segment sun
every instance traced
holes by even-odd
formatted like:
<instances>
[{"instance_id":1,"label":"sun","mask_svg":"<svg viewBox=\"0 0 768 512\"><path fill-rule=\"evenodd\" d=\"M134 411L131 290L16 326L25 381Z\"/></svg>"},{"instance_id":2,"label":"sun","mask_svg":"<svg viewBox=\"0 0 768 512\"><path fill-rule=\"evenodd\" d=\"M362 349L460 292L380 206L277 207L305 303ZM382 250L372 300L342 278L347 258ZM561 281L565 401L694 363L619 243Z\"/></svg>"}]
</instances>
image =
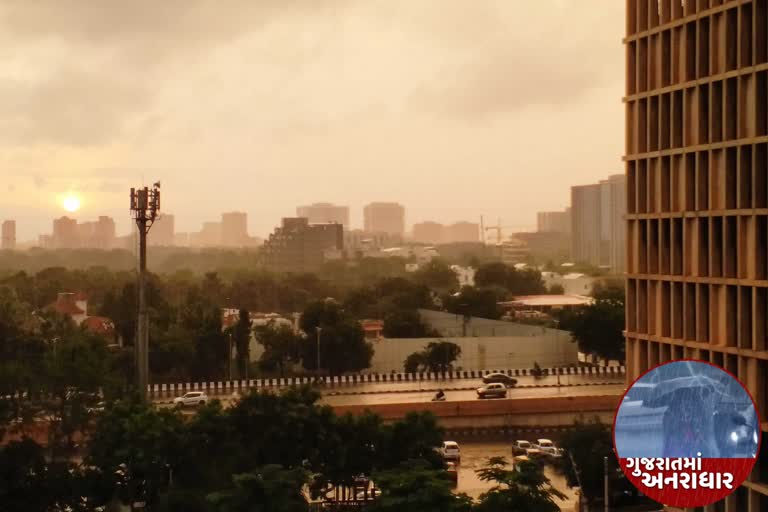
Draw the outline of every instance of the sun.
<instances>
[{"instance_id":1,"label":"sun","mask_svg":"<svg viewBox=\"0 0 768 512\"><path fill-rule=\"evenodd\" d=\"M65 210L69 212L74 212L80 209L81 203L80 198L75 195L71 194L63 198L62 204Z\"/></svg>"}]
</instances>

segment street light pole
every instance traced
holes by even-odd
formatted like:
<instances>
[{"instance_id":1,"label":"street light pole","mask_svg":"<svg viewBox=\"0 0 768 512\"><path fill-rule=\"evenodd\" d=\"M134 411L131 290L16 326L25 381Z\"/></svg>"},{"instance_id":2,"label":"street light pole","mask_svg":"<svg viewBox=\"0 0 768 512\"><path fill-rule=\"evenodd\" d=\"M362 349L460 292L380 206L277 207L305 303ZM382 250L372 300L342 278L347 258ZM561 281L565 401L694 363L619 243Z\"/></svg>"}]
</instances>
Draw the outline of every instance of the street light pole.
<instances>
[{"instance_id":1,"label":"street light pole","mask_svg":"<svg viewBox=\"0 0 768 512\"><path fill-rule=\"evenodd\" d=\"M232 379L232 334L231 329L229 333L228 358L228 379L231 383Z\"/></svg>"},{"instance_id":2,"label":"street light pole","mask_svg":"<svg viewBox=\"0 0 768 512\"><path fill-rule=\"evenodd\" d=\"M604 511L609 512L609 483L608 462L608 457L604 457Z\"/></svg>"},{"instance_id":3,"label":"street light pole","mask_svg":"<svg viewBox=\"0 0 768 512\"><path fill-rule=\"evenodd\" d=\"M322 329L322 327L318 326L316 327L317 339L317 372L319 375L320 369L320 360L321 362L320 353L320 336Z\"/></svg>"}]
</instances>

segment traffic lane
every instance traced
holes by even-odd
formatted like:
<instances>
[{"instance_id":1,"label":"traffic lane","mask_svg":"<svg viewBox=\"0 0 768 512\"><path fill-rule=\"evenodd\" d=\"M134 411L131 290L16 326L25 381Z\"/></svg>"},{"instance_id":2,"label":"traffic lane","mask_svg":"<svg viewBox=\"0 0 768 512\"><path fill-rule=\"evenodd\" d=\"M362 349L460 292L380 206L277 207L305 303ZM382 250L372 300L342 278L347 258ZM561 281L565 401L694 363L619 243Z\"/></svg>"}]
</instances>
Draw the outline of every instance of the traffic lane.
<instances>
[{"instance_id":1,"label":"traffic lane","mask_svg":"<svg viewBox=\"0 0 768 512\"><path fill-rule=\"evenodd\" d=\"M490 490L494 483L481 481L476 472L487 464L489 457L503 457L511 464L511 444L500 442L461 442L460 446L461 454L461 463L458 467L458 483L456 491L460 493L465 493L474 499L478 499L481 494ZM555 500L561 510L570 512L574 510L577 503L576 489L568 488L564 477L556 473L552 467L547 465L544 470L545 477L549 478L552 486L566 495L566 501ZM549 436L545 433L527 433L528 437L537 438L545 438Z\"/></svg>"},{"instance_id":2,"label":"traffic lane","mask_svg":"<svg viewBox=\"0 0 768 512\"><path fill-rule=\"evenodd\" d=\"M455 388L475 388L483 385L482 378L472 379L447 379L424 381L413 381L378 383L337 384L325 386L321 388L324 394L365 392L370 393L387 393L391 392L424 391ZM620 376L610 376L562 375L560 379L560 384L565 386L581 384L587 384L607 382L623 383L624 379ZM550 386L559 384L556 376L536 379L532 377L514 377L517 381L516 387L531 386Z\"/></svg>"},{"instance_id":3,"label":"traffic lane","mask_svg":"<svg viewBox=\"0 0 768 512\"><path fill-rule=\"evenodd\" d=\"M345 405L366 405L408 403L430 402L435 393L429 392L411 392L409 393L401 393L366 395L344 395L332 396L326 395L322 397L321 403L334 406ZM533 388L509 389L507 399L567 396L604 395L621 395L624 390L624 384L612 384L608 385L552 388ZM459 391L446 392L446 402L476 400L478 394L473 390Z\"/></svg>"}]
</instances>

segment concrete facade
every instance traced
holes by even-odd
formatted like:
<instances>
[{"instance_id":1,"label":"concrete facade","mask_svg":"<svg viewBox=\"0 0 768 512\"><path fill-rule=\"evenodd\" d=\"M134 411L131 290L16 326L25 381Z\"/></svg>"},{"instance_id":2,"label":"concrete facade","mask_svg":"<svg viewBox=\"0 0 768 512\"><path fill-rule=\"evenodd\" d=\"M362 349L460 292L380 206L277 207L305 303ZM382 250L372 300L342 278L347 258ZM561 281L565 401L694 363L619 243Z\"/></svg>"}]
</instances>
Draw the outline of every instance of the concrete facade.
<instances>
[{"instance_id":1,"label":"concrete facade","mask_svg":"<svg viewBox=\"0 0 768 512\"><path fill-rule=\"evenodd\" d=\"M2 227L0 233L0 249L7 250L14 250L16 247L16 220L6 220L2 222Z\"/></svg>"},{"instance_id":2,"label":"concrete facade","mask_svg":"<svg viewBox=\"0 0 768 512\"><path fill-rule=\"evenodd\" d=\"M333 223L341 224L345 230L349 230L350 226L349 207L345 206L340 206L329 203L316 203L309 205L296 207L297 217L303 217L307 218L310 224Z\"/></svg>"},{"instance_id":3,"label":"concrete facade","mask_svg":"<svg viewBox=\"0 0 768 512\"><path fill-rule=\"evenodd\" d=\"M578 353L576 344L571 341L570 332L551 330L555 332L544 332L534 336L503 336L416 338L403 339L385 338L373 342L374 353L369 371L375 373L402 372L405 359L411 354L422 350L431 342L448 341L459 345L463 351L453 366L462 370L478 370L482 369L495 370L521 368L529 368L536 362L543 367L550 367L578 363Z\"/></svg>"},{"instance_id":4,"label":"concrete facade","mask_svg":"<svg viewBox=\"0 0 768 512\"><path fill-rule=\"evenodd\" d=\"M627 264L627 373L630 381L655 364L688 357L711 362L736 375L749 389L764 420L768 411L768 325L768 177L768 4L767 0L712 1L627 0L626 92ZM723 502L706 507L706 511L749 512L768 511L768 456L763 442L754 471L746 483Z\"/></svg>"},{"instance_id":5,"label":"concrete facade","mask_svg":"<svg viewBox=\"0 0 768 512\"><path fill-rule=\"evenodd\" d=\"M364 208L364 231L369 232L380 232L402 236L405 231L405 210L403 206L397 203L376 202L368 204Z\"/></svg>"},{"instance_id":6,"label":"concrete facade","mask_svg":"<svg viewBox=\"0 0 768 512\"><path fill-rule=\"evenodd\" d=\"M247 227L247 213L243 212L226 212L221 215L221 244L228 247L242 247L248 244L249 237Z\"/></svg>"},{"instance_id":7,"label":"concrete facade","mask_svg":"<svg viewBox=\"0 0 768 512\"><path fill-rule=\"evenodd\" d=\"M626 211L626 178L622 175L614 175L595 184L576 186L571 188L572 257L574 261L599 266L608 267L615 272L624 272L625 263L626 229L624 219Z\"/></svg>"},{"instance_id":8,"label":"concrete facade","mask_svg":"<svg viewBox=\"0 0 768 512\"><path fill-rule=\"evenodd\" d=\"M263 252L264 263L269 267L275 270L288 271L309 271L316 270L326 260L336 257L344 248L343 228L341 224L309 224L307 219L303 217L282 219L282 225L276 229L264 243Z\"/></svg>"},{"instance_id":9,"label":"concrete facade","mask_svg":"<svg viewBox=\"0 0 768 512\"><path fill-rule=\"evenodd\" d=\"M571 208L567 207L564 211L537 212L537 231L544 233L564 233L569 234L571 231Z\"/></svg>"}]
</instances>

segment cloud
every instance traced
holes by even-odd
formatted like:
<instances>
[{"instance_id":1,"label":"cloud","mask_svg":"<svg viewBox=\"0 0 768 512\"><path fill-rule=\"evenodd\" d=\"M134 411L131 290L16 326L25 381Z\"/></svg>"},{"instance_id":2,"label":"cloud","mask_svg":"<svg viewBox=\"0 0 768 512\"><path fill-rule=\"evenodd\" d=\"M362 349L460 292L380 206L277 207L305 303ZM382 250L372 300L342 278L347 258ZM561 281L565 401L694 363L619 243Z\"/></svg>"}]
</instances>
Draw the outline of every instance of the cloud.
<instances>
[{"instance_id":1,"label":"cloud","mask_svg":"<svg viewBox=\"0 0 768 512\"><path fill-rule=\"evenodd\" d=\"M13 145L51 143L79 146L105 143L120 133L131 115L148 107L151 97L148 86L125 78L118 79L106 71L69 68L60 70L40 81L18 80L5 80L0 83L0 142Z\"/></svg>"}]
</instances>

